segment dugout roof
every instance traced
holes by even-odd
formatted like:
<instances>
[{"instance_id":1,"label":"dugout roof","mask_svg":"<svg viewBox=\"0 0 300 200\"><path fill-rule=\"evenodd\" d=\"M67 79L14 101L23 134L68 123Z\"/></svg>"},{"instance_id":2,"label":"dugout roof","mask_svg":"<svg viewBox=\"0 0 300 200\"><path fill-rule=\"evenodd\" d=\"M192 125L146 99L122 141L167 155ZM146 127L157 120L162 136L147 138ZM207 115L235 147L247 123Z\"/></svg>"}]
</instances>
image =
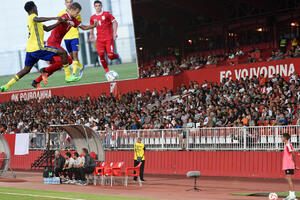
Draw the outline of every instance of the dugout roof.
<instances>
[{"instance_id":1,"label":"dugout roof","mask_svg":"<svg viewBox=\"0 0 300 200\"><path fill-rule=\"evenodd\" d=\"M82 147L83 148L87 148L90 152L95 152L97 161L104 161L105 159L105 155L99 135L92 129L86 126L82 125L51 125L51 127L55 127L63 129L64 131L68 133L71 138L76 149L76 151L81 152Z\"/></svg>"}]
</instances>

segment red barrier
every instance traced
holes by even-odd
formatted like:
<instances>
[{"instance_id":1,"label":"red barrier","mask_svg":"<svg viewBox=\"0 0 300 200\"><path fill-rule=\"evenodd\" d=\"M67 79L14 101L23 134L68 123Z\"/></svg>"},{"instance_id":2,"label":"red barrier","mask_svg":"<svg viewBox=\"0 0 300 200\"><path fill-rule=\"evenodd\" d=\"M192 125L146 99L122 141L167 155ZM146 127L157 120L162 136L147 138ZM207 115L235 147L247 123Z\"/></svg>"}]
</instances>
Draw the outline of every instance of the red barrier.
<instances>
[{"instance_id":1,"label":"red barrier","mask_svg":"<svg viewBox=\"0 0 300 200\"><path fill-rule=\"evenodd\" d=\"M15 141L15 134L3 134L3 135L7 141L8 144L10 149L11 155L12 156L14 155Z\"/></svg>"},{"instance_id":2,"label":"red barrier","mask_svg":"<svg viewBox=\"0 0 300 200\"><path fill-rule=\"evenodd\" d=\"M216 67L208 66L203 69L194 70L190 71L186 71L175 76L153 77L155 78L138 79L119 81L115 84L105 83L100 83L88 84L64 87L50 88L38 90L25 90L8 92L0 94L0 103L10 100L17 101L24 100L49 98L55 95L68 97L75 96L75 97L84 96L88 94L92 97L97 97L103 93L110 94L115 86L115 92L127 93L128 91L132 91L137 89L143 92L147 89L152 90L155 88L161 91L164 87L173 89L173 91L176 91L177 87L184 83L184 84L188 85L190 81L197 81L202 84L206 80L209 82L219 82L224 78L228 77L234 79L239 79L243 77L258 75L263 74L267 77L272 77L273 72L281 75L284 77L288 77L295 71L300 75L300 58L294 59L285 59L277 61L255 63L226 67Z\"/></svg>"},{"instance_id":3,"label":"red barrier","mask_svg":"<svg viewBox=\"0 0 300 200\"><path fill-rule=\"evenodd\" d=\"M300 58L295 59L285 59L277 61L263 62L247 64L242 64L234 66L226 67L220 67L206 68L197 70L187 71L175 77L174 81L174 85L175 89L179 84L185 83L187 86L189 82L193 80L197 80L201 84L206 80L209 82L220 82L224 78L231 78L234 80L247 77L260 76L261 73L266 77L270 78L274 74L279 74L284 77L289 77L295 71L300 75Z\"/></svg>"},{"instance_id":4,"label":"red barrier","mask_svg":"<svg viewBox=\"0 0 300 200\"><path fill-rule=\"evenodd\" d=\"M255 152L229 151L148 151L145 155L146 160L145 173L152 174L186 174L187 171L194 170L199 170L203 176L221 176L244 177L282 178L284 178L284 174L281 169L281 162L282 152L265 152L259 151ZM11 163L11 167L15 169L30 169L30 164L43 152L39 151L30 151L30 155L20 156L13 156ZM106 161L124 161L126 166L133 166L133 151L105 151ZM300 174L296 173L295 178L300 180ZM297 156L297 164L300 160Z\"/></svg>"}]
</instances>

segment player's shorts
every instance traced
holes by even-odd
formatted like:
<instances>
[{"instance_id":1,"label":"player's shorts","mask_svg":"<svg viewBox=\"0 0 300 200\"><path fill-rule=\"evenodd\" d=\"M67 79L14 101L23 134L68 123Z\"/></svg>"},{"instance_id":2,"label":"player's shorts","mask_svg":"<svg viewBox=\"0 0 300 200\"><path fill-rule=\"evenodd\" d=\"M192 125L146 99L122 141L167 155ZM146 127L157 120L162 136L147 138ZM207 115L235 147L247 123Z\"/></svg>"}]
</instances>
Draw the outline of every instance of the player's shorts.
<instances>
[{"instance_id":1,"label":"player's shorts","mask_svg":"<svg viewBox=\"0 0 300 200\"><path fill-rule=\"evenodd\" d=\"M294 175L294 169L287 169L286 171L285 169L285 174L288 175Z\"/></svg>"},{"instance_id":2,"label":"player's shorts","mask_svg":"<svg viewBox=\"0 0 300 200\"><path fill-rule=\"evenodd\" d=\"M105 52L105 50L108 55L111 54L115 54L115 47L114 40L113 39L109 40L97 40L97 50L99 55L104 54Z\"/></svg>"},{"instance_id":3,"label":"player's shorts","mask_svg":"<svg viewBox=\"0 0 300 200\"><path fill-rule=\"evenodd\" d=\"M25 65L26 66L32 66L38 62L39 60L50 61L56 54L57 56L57 48L49 46L45 46L43 50L40 50L32 52L26 52Z\"/></svg>"},{"instance_id":4,"label":"player's shorts","mask_svg":"<svg viewBox=\"0 0 300 200\"><path fill-rule=\"evenodd\" d=\"M53 42L52 43L48 43L46 44L52 47L56 47L55 48L64 50L65 52L65 49L59 44L61 43ZM54 56L50 63L53 64L56 62L61 62L61 60L60 56ZM68 54L68 61L71 66L72 63L72 59Z\"/></svg>"},{"instance_id":5,"label":"player's shorts","mask_svg":"<svg viewBox=\"0 0 300 200\"><path fill-rule=\"evenodd\" d=\"M47 46L54 47L58 49L66 50L59 44L61 43L53 42L51 43L47 43Z\"/></svg>"},{"instance_id":6,"label":"player's shorts","mask_svg":"<svg viewBox=\"0 0 300 200\"><path fill-rule=\"evenodd\" d=\"M65 44L66 47L68 52L70 53L74 51L79 51L79 39L77 38L73 39L64 40Z\"/></svg>"}]
</instances>

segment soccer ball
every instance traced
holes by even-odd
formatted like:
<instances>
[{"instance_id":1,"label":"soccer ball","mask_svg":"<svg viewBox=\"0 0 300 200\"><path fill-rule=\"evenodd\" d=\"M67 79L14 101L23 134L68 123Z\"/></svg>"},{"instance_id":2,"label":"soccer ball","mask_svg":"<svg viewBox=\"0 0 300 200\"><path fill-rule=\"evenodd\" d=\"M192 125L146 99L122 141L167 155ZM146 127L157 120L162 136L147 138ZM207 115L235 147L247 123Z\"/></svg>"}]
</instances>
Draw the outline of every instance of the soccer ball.
<instances>
[{"instance_id":1,"label":"soccer ball","mask_svg":"<svg viewBox=\"0 0 300 200\"><path fill-rule=\"evenodd\" d=\"M119 76L117 72L112 70L113 71L110 71L105 74L107 81L109 81L109 82L118 80Z\"/></svg>"},{"instance_id":2,"label":"soccer ball","mask_svg":"<svg viewBox=\"0 0 300 200\"><path fill-rule=\"evenodd\" d=\"M278 199L278 195L275 193L270 193L269 196L269 200L277 200Z\"/></svg>"}]
</instances>

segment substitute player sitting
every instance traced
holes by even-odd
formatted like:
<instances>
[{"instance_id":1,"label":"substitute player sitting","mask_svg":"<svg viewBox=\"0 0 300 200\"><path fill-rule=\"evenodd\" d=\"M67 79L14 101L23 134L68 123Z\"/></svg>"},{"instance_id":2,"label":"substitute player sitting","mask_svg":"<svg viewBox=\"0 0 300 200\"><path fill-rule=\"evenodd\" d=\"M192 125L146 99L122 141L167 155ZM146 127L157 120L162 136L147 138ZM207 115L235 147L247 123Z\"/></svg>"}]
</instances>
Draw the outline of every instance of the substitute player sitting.
<instances>
[{"instance_id":1,"label":"substitute player sitting","mask_svg":"<svg viewBox=\"0 0 300 200\"><path fill-rule=\"evenodd\" d=\"M118 59L119 55L115 52L115 48L114 39L118 38L117 32L118 24L114 17L108 12L106 12L102 11L102 2L97 0L95 1L94 2L94 7L97 13L90 17L90 24L95 24L93 23L98 22L97 29L97 50L100 57L100 60L105 72L109 72L107 60L106 62L105 58L105 50L108 58L112 60L114 59ZM90 31L90 39L92 42L95 38L94 37L94 31L92 28Z\"/></svg>"},{"instance_id":2,"label":"substitute player sitting","mask_svg":"<svg viewBox=\"0 0 300 200\"><path fill-rule=\"evenodd\" d=\"M75 78L76 76L79 81L82 78L84 67L80 62L78 58L79 44L79 32L78 28L72 27L71 28L67 33L64 38L64 40L66 48L70 55L73 61L73 75ZM66 9L60 12L58 15L60 17L68 12L69 12L71 4L73 3L73 0L65 0L65 3ZM76 18L80 23L81 21L81 15L80 12ZM79 71L80 69L78 76L77 75L77 70L79 67Z\"/></svg>"},{"instance_id":3,"label":"substitute player sitting","mask_svg":"<svg viewBox=\"0 0 300 200\"><path fill-rule=\"evenodd\" d=\"M48 45L56 47L60 49L64 49L60 45L64 37L71 27L75 27L76 28L78 27L84 30L88 30L93 28L97 26L97 23L88 26L86 25L81 25L81 24L76 18L79 14L81 10L81 6L79 3L75 2L70 5L70 8L68 12L60 16L63 19L67 19L66 23L62 23L53 30L47 41ZM48 76L52 75L54 72L64 67L65 75L65 81L67 82L71 82L79 80L76 77L72 76L69 65L73 62L70 56L68 57L69 63L68 65L62 65L62 64L59 57L54 57L55 60L53 65L49 67L41 69L42 72L43 70L43 77L42 75L33 81L32 85L35 87L35 85L39 84L42 80L47 84L47 80Z\"/></svg>"},{"instance_id":4,"label":"substitute player sitting","mask_svg":"<svg viewBox=\"0 0 300 200\"><path fill-rule=\"evenodd\" d=\"M0 92L6 91L20 79L24 76L31 71L32 67L40 60L50 61L54 56L59 56L63 64L66 65L68 64L67 56L67 52L56 48L44 45L44 31L50 31L59 25L63 23L62 18L56 17L38 17L38 11L36 6L33 1L30 1L25 4L24 8L29 15L27 23L29 30L29 35L26 50L25 67L19 72L6 84L0 87ZM42 22L50 21L51 20L58 20L58 22L50 26L46 26L41 23Z\"/></svg>"}]
</instances>

